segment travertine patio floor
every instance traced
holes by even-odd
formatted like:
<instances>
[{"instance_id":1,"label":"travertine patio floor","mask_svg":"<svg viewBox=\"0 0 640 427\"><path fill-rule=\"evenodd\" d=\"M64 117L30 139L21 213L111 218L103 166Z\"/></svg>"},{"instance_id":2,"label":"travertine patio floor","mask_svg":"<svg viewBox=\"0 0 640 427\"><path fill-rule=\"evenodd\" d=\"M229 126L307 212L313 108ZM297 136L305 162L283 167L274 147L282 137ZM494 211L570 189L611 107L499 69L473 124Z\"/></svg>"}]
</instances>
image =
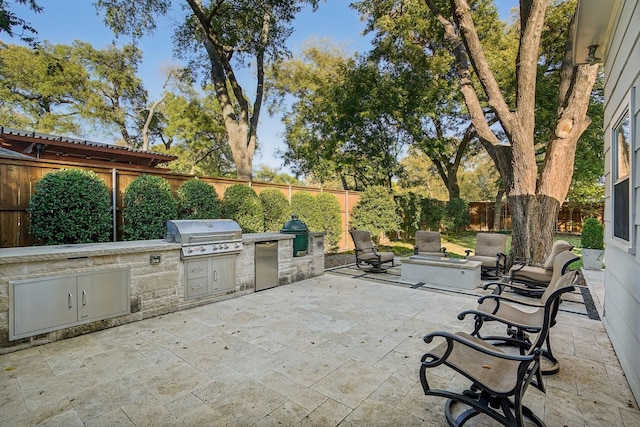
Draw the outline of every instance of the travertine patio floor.
<instances>
[{"instance_id":1,"label":"travertine patio floor","mask_svg":"<svg viewBox=\"0 0 640 427\"><path fill-rule=\"evenodd\" d=\"M457 321L456 314L463 309L475 307L477 295L406 286L331 272L323 276L212 304L0 356L0 425L13 426L41 425L54 426L218 426L275 425L343 426L444 426L443 399L424 396L418 377L419 359L426 350L422 335L435 330L471 330L471 320ZM546 378L547 394L529 388L524 401L550 426L640 426L640 413L601 322L579 312L562 311L552 332L554 352L561 362L561 373ZM445 368L433 371L438 385L461 391L468 383ZM587 272L591 293L598 309L604 297L600 273ZM488 419L477 419L472 425L493 425Z\"/></svg>"}]
</instances>

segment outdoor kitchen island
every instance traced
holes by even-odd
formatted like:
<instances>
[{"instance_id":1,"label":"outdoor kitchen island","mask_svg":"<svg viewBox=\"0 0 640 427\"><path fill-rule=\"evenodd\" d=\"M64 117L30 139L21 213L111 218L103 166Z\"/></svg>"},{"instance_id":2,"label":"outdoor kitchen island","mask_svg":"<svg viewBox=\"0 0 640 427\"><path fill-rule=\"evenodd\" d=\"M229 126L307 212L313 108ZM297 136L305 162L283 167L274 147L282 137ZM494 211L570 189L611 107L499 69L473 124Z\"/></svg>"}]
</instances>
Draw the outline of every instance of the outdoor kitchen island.
<instances>
[{"instance_id":1,"label":"outdoor kitchen island","mask_svg":"<svg viewBox=\"0 0 640 427\"><path fill-rule=\"evenodd\" d=\"M255 245L264 241L278 241L278 286L287 284L324 274L324 233L310 233L307 256L293 257L293 235L280 233L242 234L242 247L235 255L234 285L220 291L185 299L185 289L187 278L184 259L181 255L184 245L163 240L130 241L88 244L0 248L0 354L79 335L164 314L245 295L255 291Z\"/></svg>"}]
</instances>

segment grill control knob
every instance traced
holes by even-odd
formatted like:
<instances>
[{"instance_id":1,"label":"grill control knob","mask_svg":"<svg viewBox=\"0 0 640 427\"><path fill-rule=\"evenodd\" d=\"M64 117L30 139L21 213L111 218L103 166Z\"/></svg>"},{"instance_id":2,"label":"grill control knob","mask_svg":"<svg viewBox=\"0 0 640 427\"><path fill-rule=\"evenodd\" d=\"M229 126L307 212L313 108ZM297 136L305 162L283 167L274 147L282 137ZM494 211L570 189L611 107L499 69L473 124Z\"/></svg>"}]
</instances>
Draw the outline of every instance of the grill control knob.
<instances>
[{"instance_id":1,"label":"grill control knob","mask_svg":"<svg viewBox=\"0 0 640 427\"><path fill-rule=\"evenodd\" d=\"M192 248L188 248L187 251L189 253L193 252L192 251Z\"/></svg>"},{"instance_id":2,"label":"grill control knob","mask_svg":"<svg viewBox=\"0 0 640 427\"><path fill-rule=\"evenodd\" d=\"M204 252L206 251L206 247L202 246L204 247L201 247L201 250L199 251Z\"/></svg>"}]
</instances>

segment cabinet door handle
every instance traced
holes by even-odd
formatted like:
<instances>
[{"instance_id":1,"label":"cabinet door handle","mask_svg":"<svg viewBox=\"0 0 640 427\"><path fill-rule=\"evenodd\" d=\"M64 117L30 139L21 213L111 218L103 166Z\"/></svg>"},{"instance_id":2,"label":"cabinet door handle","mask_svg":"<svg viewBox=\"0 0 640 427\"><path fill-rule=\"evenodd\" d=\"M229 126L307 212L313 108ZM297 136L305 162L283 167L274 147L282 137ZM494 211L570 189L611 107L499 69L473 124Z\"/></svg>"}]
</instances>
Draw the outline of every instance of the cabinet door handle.
<instances>
[{"instance_id":1,"label":"cabinet door handle","mask_svg":"<svg viewBox=\"0 0 640 427\"><path fill-rule=\"evenodd\" d=\"M216 280L217 282L218 278L217 270L214 270L213 278L215 282Z\"/></svg>"},{"instance_id":2,"label":"cabinet door handle","mask_svg":"<svg viewBox=\"0 0 640 427\"><path fill-rule=\"evenodd\" d=\"M72 297L73 297L72 293L68 293L68 308L72 308Z\"/></svg>"},{"instance_id":3,"label":"cabinet door handle","mask_svg":"<svg viewBox=\"0 0 640 427\"><path fill-rule=\"evenodd\" d=\"M85 306L86 304L86 297L87 293L84 289L82 292L82 305Z\"/></svg>"}]
</instances>

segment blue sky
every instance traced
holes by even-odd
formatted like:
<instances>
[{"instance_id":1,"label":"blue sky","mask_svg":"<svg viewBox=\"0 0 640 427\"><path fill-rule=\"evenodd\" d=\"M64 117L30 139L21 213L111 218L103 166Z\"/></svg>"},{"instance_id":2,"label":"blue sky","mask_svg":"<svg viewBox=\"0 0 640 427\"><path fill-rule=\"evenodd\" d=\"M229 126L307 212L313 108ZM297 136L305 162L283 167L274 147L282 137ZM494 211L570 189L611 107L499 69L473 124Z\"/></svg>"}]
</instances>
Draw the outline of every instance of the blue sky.
<instances>
[{"instance_id":1,"label":"blue sky","mask_svg":"<svg viewBox=\"0 0 640 427\"><path fill-rule=\"evenodd\" d=\"M29 22L38 30L38 40L46 40L54 44L71 44L75 39L91 43L96 48L104 48L112 42L113 36L110 30L105 27L101 16L97 15L92 0L39 0L38 4L44 8L43 13L37 15L26 9L19 6L12 6L12 10ZM344 45L348 51L365 52L370 48L370 37L362 37L364 23L360 21L358 14L348 7L350 0L328 0L321 2L319 8L315 13L308 7L294 21L295 32L289 40L289 49L295 53L300 51L303 42L313 37L320 38L330 37L336 44ZM138 73L150 95L151 100L158 98L162 90L163 79L161 73L161 66L178 63L173 57L171 37L177 18L167 17L158 23L158 28L152 36L145 37L138 43L143 52L143 60ZM254 168L260 164L265 164L274 168L280 168L283 161L273 155L276 150L284 150L285 146L282 142L282 133L284 129L278 117L269 117L265 107L262 112L258 133L260 150L254 158ZM507 16L509 9L517 5L517 0L496 0L503 18ZM86 135L86 139L99 142L112 142L108 135ZM16 39L7 38L4 32L0 40L9 43L19 43ZM247 92L251 95L255 84L245 83ZM122 39L118 41L125 44L129 39Z\"/></svg>"}]
</instances>

